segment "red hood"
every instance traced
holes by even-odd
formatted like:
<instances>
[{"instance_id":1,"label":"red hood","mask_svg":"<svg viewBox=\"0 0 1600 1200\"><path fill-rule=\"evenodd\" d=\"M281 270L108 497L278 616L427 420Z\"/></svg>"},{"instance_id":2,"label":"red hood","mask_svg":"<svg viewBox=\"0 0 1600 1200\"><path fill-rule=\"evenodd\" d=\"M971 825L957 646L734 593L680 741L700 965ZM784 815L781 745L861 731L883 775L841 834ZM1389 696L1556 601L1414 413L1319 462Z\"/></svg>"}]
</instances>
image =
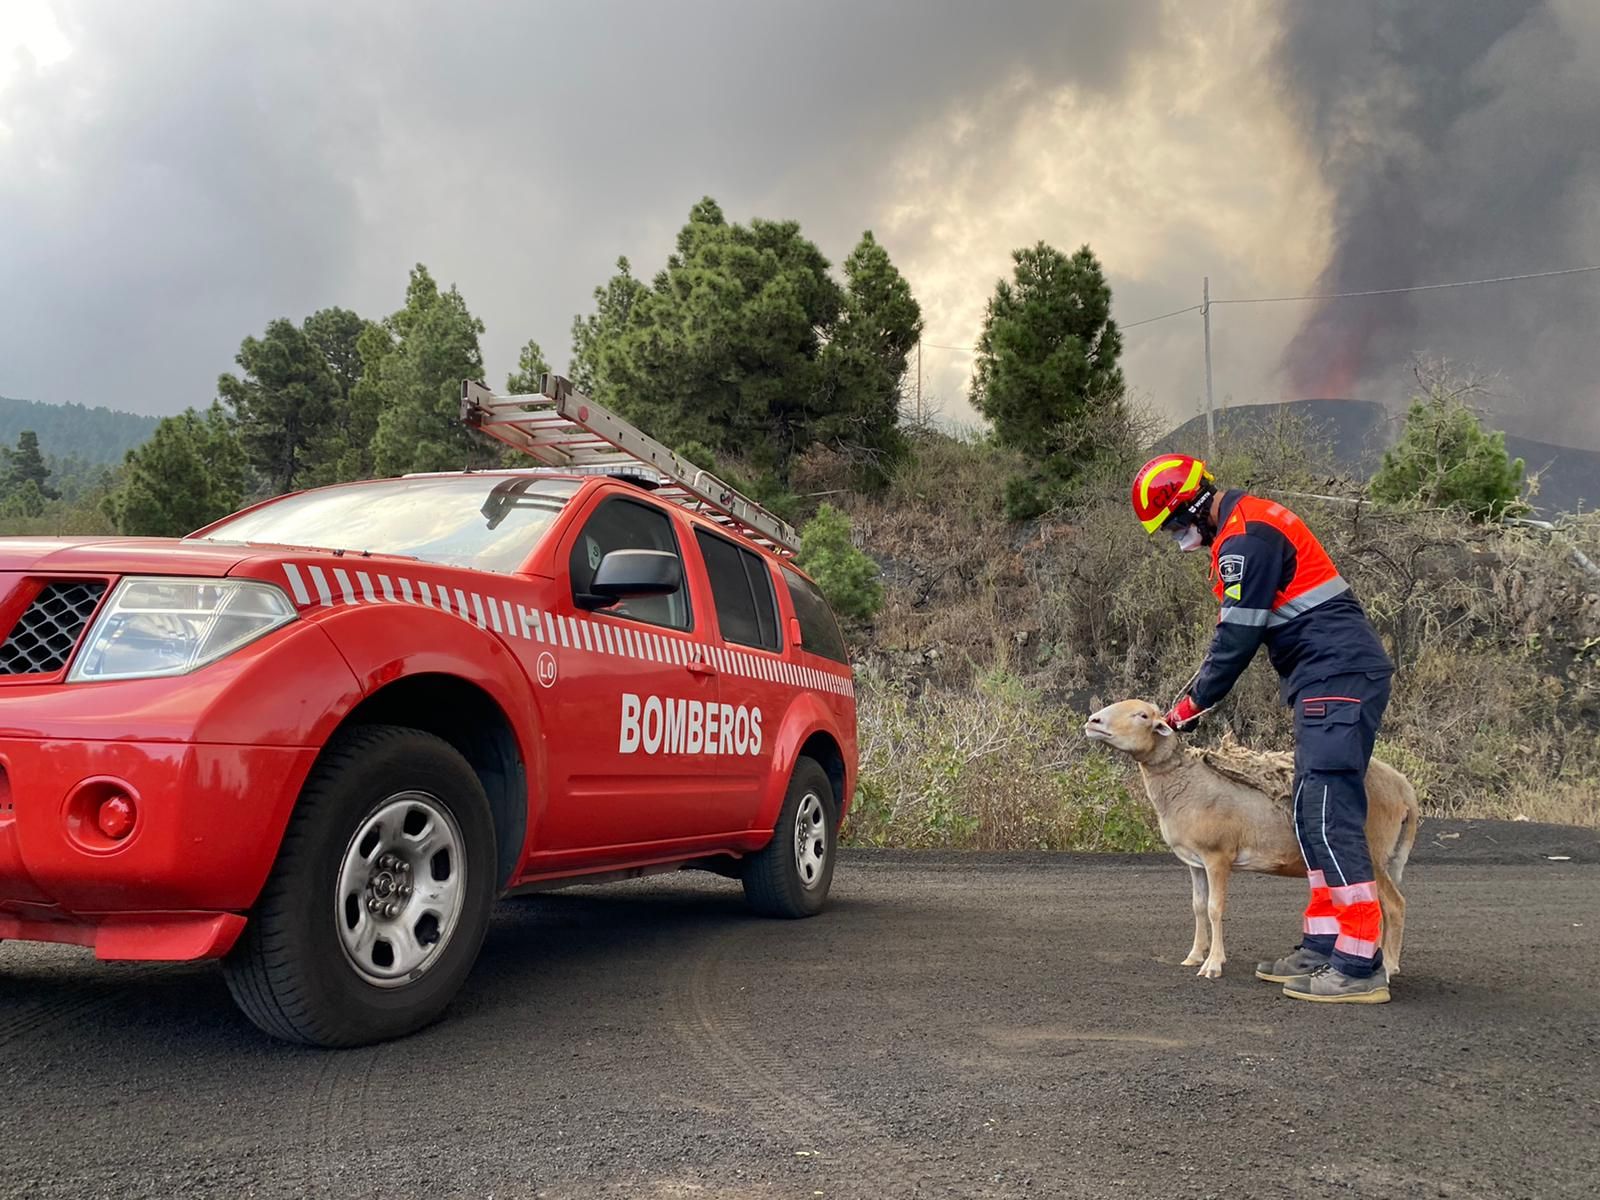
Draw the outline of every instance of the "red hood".
<instances>
[{"instance_id":1,"label":"red hood","mask_svg":"<svg viewBox=\"0 0 1600 1200\"><path fill-rule=\"evenodd\" d=\"M260 548L199 544L171 538L118 538L96 537L60 538L0 537L0 570L78 574L163 574L223 577L241 561L261 555Z\"/></svg>"}]
</instances>

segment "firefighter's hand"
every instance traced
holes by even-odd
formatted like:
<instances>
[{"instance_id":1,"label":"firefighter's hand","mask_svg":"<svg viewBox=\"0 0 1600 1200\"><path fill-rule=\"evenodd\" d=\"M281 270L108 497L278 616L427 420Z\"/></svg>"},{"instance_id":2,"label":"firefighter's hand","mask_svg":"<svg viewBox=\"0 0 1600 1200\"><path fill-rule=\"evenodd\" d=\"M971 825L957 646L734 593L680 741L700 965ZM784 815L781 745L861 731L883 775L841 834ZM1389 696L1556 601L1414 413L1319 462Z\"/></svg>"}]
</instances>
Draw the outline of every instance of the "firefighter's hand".
<instances>
[{"instance_id":1,"label":"firefighter's hand","mask_svg":"<svg viewBox=\"0 0 1600 1200\"><path fill-rule=\"evenodd\" d=\"M1164 719L1174 730L1184 733L1192 732L1197 727L1204 711L1186 694L1165 715Z\"/></svg>"}]
</instances>

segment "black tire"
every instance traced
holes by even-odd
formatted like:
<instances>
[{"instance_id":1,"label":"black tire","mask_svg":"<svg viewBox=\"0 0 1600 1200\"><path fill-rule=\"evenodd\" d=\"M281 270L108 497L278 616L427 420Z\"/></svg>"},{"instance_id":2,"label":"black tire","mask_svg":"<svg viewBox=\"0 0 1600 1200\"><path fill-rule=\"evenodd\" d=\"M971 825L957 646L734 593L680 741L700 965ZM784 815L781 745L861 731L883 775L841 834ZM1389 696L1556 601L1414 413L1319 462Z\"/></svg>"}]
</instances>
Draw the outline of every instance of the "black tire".
<instances>
[{"instance_id":1,"label":"black tire","mask_svg":"<svg viewBox=\"0 0 1600 1200\"><path fill-rule=\"evenodd\" d=\"M825 906L836 858L838 829L837 804L829 776L817 761L803 757L797 761L771 841L763 850L745 859L742 877L747 902L758 913L771 917L802 918L816 915ZM810 879L803 872L797 848L797 826L804 808L815 814L812 800L821 808L821 831L825 839L819 862L812 864Z\"/></svg>"},{"instance_id":2,"label":"black tire","mask_svg":"<svg viewBox=\"0 0 1600 1200\"><path fill-rule=\"evenodd\" d=\"M481 781L458 751L433 734L395 726L365 726L342 735L324 751L305 786L287 828L275 864L239 942L224 963L224 973L235 1002L260 1030L287 1041L323 1047L358 1046L411 1033L437 1019L458 991L478 957L497 890L495 829ZM404 796L422 796L445 817L440 826L458 837L459 857L443 851L417 868L431 877L404 875L408 889L429 887L435 874L447 880L465 865L451 924L444 930L424 924L411 952L427 955L410 975L374 984L361 972L338 924L347 912L352 926L368 919L340 897L343 873L358 832ZM401 824L409 830L413 814L406 809ZM388 874L368 887L388 887Z\"/></svg>"}]
</instances>

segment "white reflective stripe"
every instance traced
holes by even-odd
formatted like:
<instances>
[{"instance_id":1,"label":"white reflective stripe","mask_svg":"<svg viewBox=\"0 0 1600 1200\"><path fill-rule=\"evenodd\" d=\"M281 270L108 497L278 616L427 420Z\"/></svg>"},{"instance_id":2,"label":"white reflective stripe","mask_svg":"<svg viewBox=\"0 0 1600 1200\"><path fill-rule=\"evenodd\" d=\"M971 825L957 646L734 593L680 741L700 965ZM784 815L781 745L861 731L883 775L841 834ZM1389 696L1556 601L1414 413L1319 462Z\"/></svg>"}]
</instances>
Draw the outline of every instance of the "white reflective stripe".
<instances>
[{"instance_id":1,"label":"white reflective stripe","mask_svg":"<svg viewBox=\"0 0 1600 1200\"><path fill-rule=\"evenodd\" d=\"M1375 957L1379 946L1378 942L1359 939L1342 934L1336 938L1335 950L1350 957L1370 959Z\"/></svg>"},{"instance_id":2,"label":"white reflective stripe","mask_svg":"<svg viewBox=\"0 0 1600 1200\"><path fill-rule=\"evenodd\" d=\"M464 590L458 588L454 591L457 607L457 614L466 620L471 621L472 619Z\"/></svg>"},{"instance_id":3,"label":"white reflective stripe","mask_svg":"<svg viewBox=\"0 0 1600 1200\"><path fill-rule=\"evenodd\" d=\"M493 629L497 633L501 633L502 629L499 611L499 605L495 599L491 597L488 602L487 607L488 616Z\"/></svg>"},{"instance_id":4,"label":"white reflective stripe","mask_svg":"<svg viewBox=\"0 0 1600 1200\"><path fill-rule=\"evenodd\" d=\"M1219 624L1234 624L1249 627L1261 627L1267 625L1271 615L1268 610L1263 609L1229 606L1221 609Z\"/></svg>"},{"instance_id":5,"label":"white reflective stripe","mask_svg":"<svg viewBox=\"0 0 1600 1200\"><path fill-rule=\"evenodd\" d=\"M357 601L349 576L343 568L335 568L333 573L343 595L345 603L354 605Z\"/></svg>"},{"instance_id":6,"label":"white reflective stripe","mask_svg":"<svg viewBox=\"0 0 1600 1200\"><path fill-rule=\"evenodd\" d=\"M1313 889L1327 888L1325 876L1323 871L1319 870L1310 870L1307 877L1309 886Z\"/></svg>"},{"instance_id":7,"label":"white reflective stripe","mask_svg":"<svg viewBox=\"0 0 1600 1200\"><path fill-rule=\"evenodd\" d=\"M396 598L393 588L392 582L388 576L384 575L378 575L378 583L380 588L386 601L395 602Z\"/></svg>"},{"instance_id":8,"label":"white reflective stripe","mask_svg":"<svg viewBox=\"0 0 1600 1200\"><path fill-rule=\"evenodd\" d=\"M321 606L326 607L331 607L333 603L332 593L325 575L319 567L312 565L307 568L320 598Z\"/></svg>"},{"instance_id":9,"label":"white reflective stripe","mask_svg":"<svg viewBox=\"0 0 1600 1200\"><path fill-rule=\"evenodd\" d=\"M1321 829L1322 839L1330 861L1339 874L1341 886L1348 885L1348 880L1329 843L1326 828L1326 814L1328 795L1328 788L1325 784L1322 800L1321 821Z\"/></svg>"},{"instance_id":10,"label":"white reflective stripe","mask_svg":"<svg viewBox=\"0 0 1600 1200\"><path fill-rule=\"evenodd\" d=\"M1303 920L1303 931L1308 934L1317 935L1336 935L1340 932L1337 917L1308 917Z\"/></svg>"},{"instance_id":11,"label":"white reflective stripe","mask_svg":"<svg viewBox=\"0 0 1600 1200\"><path fill-rule=\"evenodd\" d=\"M404 601L409 604L414 602L411 581L403 577L398 580L403 595Z\"/></svg>"},{"instance_id":12,"label":"white reflective stripe","mask_svg":"<svg viewBox=\"0 0 1600 1200\"><path fill-rule=\"evenodd\" d=\"M481 628L487 628L488 624L483 605L481 595L474 593L471 597L474 615L476 624Z\"/></svg>"},{"instance_id":13,"label":"white reflective stripe","mask_svg":"<svg viewBox=\"0 0 1600 1200\"><path fill-rule=\"evenodd\" d=\"M1379 898L1375 882L1370 881L1329 889L1334 905L1341 907L1365 901L1376 902Z\"/></svg>"},{"instance_id":14,"label":"white reflective stripe","mask_svg":"<svg viewBox=\"0 0 1600 1200\"><path fill-rule=\"evenodd\" d=\"M517 611L524 638L529 637L530 631L536 641L543 643L545 639L537 610L531 610L519 604Z\"/></svg>"},{"instance_id":15,"label":"white reflective stripe","mask_svg":"<svg viewBox=\"0 0 1600 1200\"><path fill-rule=\"evenodd\" d=\"M1272 614L1276 623L1284 623L1349 590L1349 585L1341 576L1337 575L1275 608Z\"/></svg>"},{"instance_id":16,"label":"white reflective stripe","mask_svg":"<svg viewBox=\"0 0 1600 1200\"><path fill-rule=\"evenodd\" d=\"M514 616L513 607L510 601L506 600L500 602L503 607L504 619L504 628L514 636L520 636Z\"/></svg>"},{"instance_id":17,"label":"white reflective stripe","mask_svg":"<svg viewBox=\"0 0 1600 1200\"><path fill-rule=\"evenodd\" d=\"M378 598L374 591L371 579L366 572L357 571L356 576L357 580L367 601L376 603Z\"/></svg>"},{"instance_id":18,"label":"white reflective stripe","mask_svg":"<svg viewBox=\"0 0 1600 1200\"><path fill-rule=\"evenodd\" d=\"M297 605L308 606L311 602L311 598L298 569L294 564L285 564L284 569L286 578L289 583Z\"/></svg>"}]
</instances>

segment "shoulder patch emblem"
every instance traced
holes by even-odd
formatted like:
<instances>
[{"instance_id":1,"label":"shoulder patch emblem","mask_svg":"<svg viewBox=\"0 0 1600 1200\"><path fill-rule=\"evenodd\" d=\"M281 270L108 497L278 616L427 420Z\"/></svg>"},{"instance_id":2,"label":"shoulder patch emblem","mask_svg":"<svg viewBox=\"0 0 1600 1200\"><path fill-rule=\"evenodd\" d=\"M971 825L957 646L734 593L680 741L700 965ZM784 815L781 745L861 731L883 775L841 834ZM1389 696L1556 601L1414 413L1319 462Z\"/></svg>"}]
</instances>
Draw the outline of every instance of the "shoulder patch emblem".
<instances>
[{"instance_id":1,"label":"shoulder patch emblem","mask_svg":"<svg viewBox=\"0 0 1600 1200\"><path fill-rule=\"evenodd\" d=\"M1225 589L1225 596L1237 602L1241 600L1242 596L1242 587L1238 584L1233 584Z\"/></svg>"},{"instance_id":2,"label":"shoulder patch emblem","mask_svg":"<svg viewBox=\"0 0 1600 1200\"><path fill-rule=\"evenodd\" d=\"M1237 584L1242 582L1244 574L1245 560L1243 555L1233 554L1219 556L1219 573L1223 582L1229 584Z\"/></svg>"}]
</instances>

